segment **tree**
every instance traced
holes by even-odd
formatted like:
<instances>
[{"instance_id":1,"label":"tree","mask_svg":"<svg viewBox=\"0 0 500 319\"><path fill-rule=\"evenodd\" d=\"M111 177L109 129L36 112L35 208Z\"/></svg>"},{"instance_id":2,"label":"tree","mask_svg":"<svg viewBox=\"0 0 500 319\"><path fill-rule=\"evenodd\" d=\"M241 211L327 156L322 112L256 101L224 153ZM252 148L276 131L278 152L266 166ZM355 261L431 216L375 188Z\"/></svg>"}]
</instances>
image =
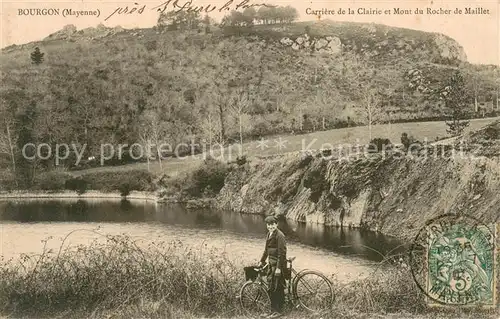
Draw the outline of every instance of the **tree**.
<instances>
[{"instance_id":1,"label":"tree","mask_svg":"<svg viewBox=\"0 0 500 319\"><path fill-rule=\"evenodd\" d=\"M473 71L475 73L470 74L470 82L472 87L471 88L473 93L474 99L474 111L476 114L479 110L479 104L478 99L480 88L480 80L477 73Z\"/></svg>"},{"instance_id":2,"label":"tree","mask_svg":"<svg viewBox=\"0 0 500 319\"><path fill-rule=\"evenodd\" d=\"M459 70L457 70L448 81L446 86L439 92L440 98L444 100L446 109L449 115L450 120L446 121L447 129L447 133L453 136L461 135L466 127L468 127L470 121L466 120L467 112L467 105L471 95L466 91L464 79Z\"/></svg>"},{"instance_id":3,"label":"tree","mask_svg":"<svg viewBox=\"0 0 500 319\"><path fill-rule=\"evenodd\" d=\"M40 47L35 47L34 51L31 53L31 57L32 63L37 65L41 64L44 60L44 53L41 52L39 48Z\"/></svg>"},{"instance_id":4,"label":"tree","mask_svg":"<svg viewBox=\"0 0 500 319\"><path fill-rule=\"evenodd\" d=\"M15 176L16 172L16 155L15 151L16 143L16 139L12 131L12 126L13 128L12 122L5 117L4 122L5 127L0 133L0 154L6 154L10 157L12 172Z\"/></svg>"},{"instance_id":5,"label":"tree","mask_svg":"<svg viewBox=\"0 0 500 319\"><path fill-rule=\"evenodd\" d=\"M250 105L251 100L250 95L250 91L241 89L236 91L234 96L231 102L231 107L236 116L237 116L239 129L239 133L240 145L243 145L243 133L242 135L243 127L242 118L244 114L248 109Z\"/></svg>"},{"instance_id":6,"label":"tree","mask_svg":"<svg viewBox=\"0 0 500 319\"><path fill-rule=\"evenodd\" d=\"M182 10L180 11L171 11L166 13L162 12L159 16L157 21L157 25L160 29L167 28L167 30L190 30L197 29L202 22L199 11L190 11Z\"/></svg>"},{"instance_id":7,"label":"tree","mask_svg":"<svg viewBox=\"0 0 500 319\"><path fill-rule=\"evenodd\" d=\"M297 19L299 15L297 9L289 5L288 6L279 9L282 11L281 17L282 15L282 23L291 23Z\"/></svg>"},{"instance_id":8,"label":"tree","mask_svg":"<svg viewBox=\"0 0 500 319\"><path fill-rule=\"evenodd\" d=\"M222 23L224 26L228 26L245 27L251 26L254 24L254 20L256 17L256 12L254 8L248 8L241 12L235 10L231 11L231 13L223 18Z\"/></svg>"},{"instance_id":9,"label":"tree","mask_svg":"<svg viewBox=\"0 0 500 319\"><path fill-rule=\"evenodd\" d=\"M206 141L208 140L209 149L211 149L214 143L214 139L216 135L219 131L220 127L217 127L218 122L216 117L217 113L214 94L206 91L201 93L203 98L197 100L197 107L200 111L200 116L198 117L200 121L198 126L201 134Z\"/></svg>"},{"instance_id":10,"label":"tree","mask_svg":"<svg viewBox=\"0 0 500 319\"><path fill-rule=\"evenodd\" d=\"M381 87L387 87L387 83L382 83L383 79L377 75L375 68L362 60L352 59L350 67L342 77L345 83L349 83L350 85L349 91L353 93L353 98L357 100L360 104L360 110L364 117L365 117L369 132L369 140L372 141L372 131L373 125L382 122L384 113L383 109L384 103L383 95L379 92Z\"/></svg>"},{"instance_id":11,"label":"tree","mask_svg":"<svg viewBox=\"0 0 500 319\"><path fill-rule=\"evenodd\" d=\"M18 132L18 136L16 140L18 149L21 150L30 143L36 144L36 138L35 125L38 115L37 109L35 101L31 101L21 111L16 121L16 131ZM30 159L34 157L36 151L27 147L25 154L18 154L18 158L16 161L16 165L18 169L18 175L21 176L24 187L29 188L32 184L35 174L36 160Z\"/></svg>"},{"instance_id":12,"label":"tree","mask_svg":"<svg viewBox=\"0 0 500 319\"><path fill-rule=\"evenodd\" d=\"M369 140L372 141L372 126L378 122L382 113L381 110L381 100L380 96L378 92L375 88L371 87L366 87L361 90L361 96L362 108L366 117L367 122L369 130Z\"/></svg>"},{"instance_id":13,"label":"tree","mask_svg":"<svg viewBox=\"0 0 500 319\"><path fill-rule=\"evenodd\" d=\"M151 155L151 148L154 144L157 154L160 167L160 170L162 170L162 155L160 146L163 142L163 139L165 135L163 124L160 120L159 116L156 111L151 110L144 113L140 120L140 129L139 136L142 142L146 147L146 155L149 171L149 159Z\"/></svg>"}]
</instances>

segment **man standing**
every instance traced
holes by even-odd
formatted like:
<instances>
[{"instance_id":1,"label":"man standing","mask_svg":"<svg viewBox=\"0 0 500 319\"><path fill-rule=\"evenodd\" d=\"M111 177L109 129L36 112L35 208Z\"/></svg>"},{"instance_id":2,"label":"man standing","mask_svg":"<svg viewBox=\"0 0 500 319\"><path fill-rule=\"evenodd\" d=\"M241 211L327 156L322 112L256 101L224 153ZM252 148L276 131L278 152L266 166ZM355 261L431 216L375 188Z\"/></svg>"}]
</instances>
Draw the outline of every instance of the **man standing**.
<instances>
[{"instance_id":1,"label":"man standing","mask_svg":"<svg viewBox=\"0 0 500 319\"><path fill-rule=\"evenodd\" d=\"M268 266L267 279L269 290L268 292L271 300L271 307L272 313L265 318L276 318L281 316L284 303L284 294L285 280L283 276L286 266L286 243L284 234L277 228L277 219L273 216L268 216L265 220L267 225L268 233L264 252L260 261L260 265L265 264L268 260Z\"/></svg>"}]
</instances>

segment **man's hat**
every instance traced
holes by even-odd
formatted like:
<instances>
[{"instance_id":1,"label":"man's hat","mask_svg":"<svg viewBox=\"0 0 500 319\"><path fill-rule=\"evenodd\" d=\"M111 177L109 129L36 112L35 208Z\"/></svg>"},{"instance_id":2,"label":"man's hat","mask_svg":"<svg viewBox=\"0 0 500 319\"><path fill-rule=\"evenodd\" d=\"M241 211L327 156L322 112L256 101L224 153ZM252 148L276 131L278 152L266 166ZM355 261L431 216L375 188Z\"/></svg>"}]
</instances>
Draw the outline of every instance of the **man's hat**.
<instances>
[{"instance_id":1,"label":"man's hat","mask_svg":"<svg viewBox=\"0 0 500 319\"><path fill-rule=\"evenodd\" d=\"M277 223L277 219L274 216L270 215L272 216L267 216L265 219L266 224L272 224Z\"/></svg>"}]
</instances>

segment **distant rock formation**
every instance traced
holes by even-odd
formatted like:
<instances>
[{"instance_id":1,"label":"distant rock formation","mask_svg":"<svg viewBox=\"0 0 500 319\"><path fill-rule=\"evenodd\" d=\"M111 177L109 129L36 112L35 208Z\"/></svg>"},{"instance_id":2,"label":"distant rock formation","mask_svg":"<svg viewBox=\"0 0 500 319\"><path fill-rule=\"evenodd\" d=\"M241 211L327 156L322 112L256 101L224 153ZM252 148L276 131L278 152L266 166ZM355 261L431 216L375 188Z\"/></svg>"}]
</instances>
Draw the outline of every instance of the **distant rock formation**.
<instances>
[{"instance_id":1,"label":"distant rock formation","mask_svg":"<svg viewBox=\"0 0 500 319\"><path fill-rule=\"evenodd\" d=\"M77 30L76 26L72 24L70 24L65 26L60 30L56 32L51 34L43 40L62 39L67 39L71 38L75 33L76 35Z\"/></svg>"},{"instance_id":2,"label":"distant rock formation","mask_svg":"<svg viewBox=\"0 0 500 319\"><path fill-rule=\"evenodd\" d=\"M79 30L72 24L64 26L62 29L48 36L43 40L54 40L58 39L60 40L83 39L92 40L97 38L101 38L113 35L125 31L121 26L117 26L112 28L107 27L101 23L96 27L91 27Z\"/></svg>"},{"instance_id":3,"label":"distant rock formation","mask_svg":"<svg viewBox=\"0 0 500 319\"><path fill-rule=\"evenodd\" d=\"M457 59L461 61L466 61L467 57L462 47L454 40L448 37L438 33L435 37L435 42L440 52L441 57L451 59Z\"/></svg>"}]
</instances>

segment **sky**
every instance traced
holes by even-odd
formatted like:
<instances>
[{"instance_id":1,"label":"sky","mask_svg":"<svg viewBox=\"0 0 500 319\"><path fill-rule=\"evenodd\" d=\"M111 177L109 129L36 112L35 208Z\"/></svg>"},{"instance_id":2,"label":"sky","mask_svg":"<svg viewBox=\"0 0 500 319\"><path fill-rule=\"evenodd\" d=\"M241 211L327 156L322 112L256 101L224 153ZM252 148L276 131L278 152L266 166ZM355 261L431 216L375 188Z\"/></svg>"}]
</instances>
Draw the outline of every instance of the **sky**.
<instances>
[{"instance_id":1,"label":"sky","mask_svg":"<svg viewBox=\"0 0 500 319\"><path fill-rule=\"evenodd\" d=\"M313 10L327 9L335 14L322 15L320 19L374 23L425 31L442 33L454 39L464 47L469 62L474 63L500 65L500 0L443 0L439 1L421 0L386 0L382 1L370 0L350 0L306 0L299 3L287 0L177 0L180 5L190 1L193 6L216 6L217 10L209 14L219 20L227 11L218 12L227 2L231 2L227 7L233 9L243 1L248 1L248 4L258 4L291 5L299 11L299 20L303 21L319 19L315 14L307 14ZM79 29L95 26L101 23L110 28L119 25L125 28L145 28L155 26L158 16L157 7L162 8L166 0L128 1L98 0L49 0L45 1L1 0L1 48L13 44L22 44L42 39L69 24L73 24ZM31 15L21 14L28 9L59 9L60 15ZM99 16L63 16L69 9L73 11L84 10L98 12ZM394 14L394 8L413 11L409 14ZM475 9L476 14L466 14L466 8ZM119 14L127 7L129 12L135 7L135 12ZM417 8L423 10L423 14L414 14ZM171 0L167 12L172 6L174 0ZM339 14L339 10L344 10L346 14ZM347 14L350 8L354 14ZM116 14L112 13L121 8ZM428 13L428 9L435 10ZM447 15L445 9L450 11ZM462 10L461 14L456 10Z\"/></svg>"}]
</instances>

